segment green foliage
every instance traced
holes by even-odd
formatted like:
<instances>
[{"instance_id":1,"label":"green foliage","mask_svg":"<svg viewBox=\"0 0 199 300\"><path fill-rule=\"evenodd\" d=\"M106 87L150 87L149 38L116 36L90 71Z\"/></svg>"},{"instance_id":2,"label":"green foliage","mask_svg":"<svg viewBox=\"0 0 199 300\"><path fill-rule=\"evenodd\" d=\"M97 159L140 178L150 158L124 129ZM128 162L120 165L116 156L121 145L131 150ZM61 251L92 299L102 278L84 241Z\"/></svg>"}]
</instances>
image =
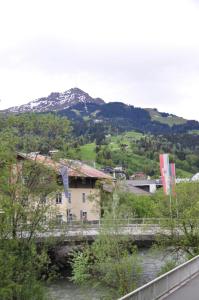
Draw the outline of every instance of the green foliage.
<instances>
[{"instance_id":1,"label":"green foliage","mask_svg":"<svg viewBox=\"0 0 199 300\"><path fill-rule=\"evenodd\" d=\"M174 251L182 251L186 253L189 258L199 254L199 189L199 182L190 182L188 183L182 183L177 185L177 198L172 197L171 202L171 214L170 211L170 203L169 199L164 195L159 193L153 196L160 199L157 204L157 211L162 218L166 218L162 225L165 229L169 230L170 234L166 235L163 234L159 236L159 244L166 246L172 246Z\"/></svg>"},{"instance_id":2,"label":"green foliage","mask_svg":"<svg viewBox=\"0 0 199 300\"><path fill-rule=\"evenodd\" d=\"M28 113L17 115L0 115L0 136L1 140L11 133L17 150L25 152L32 152L39 151L44 154L48 153L51 149L58 149L63 157L94 162L96 161L99 166L113 166L122 165L126 172L129 176L138 171L143 171L148 175L156 177L159 176L159 152L170 153L176 164L177 171L177 175L181 177L189 177L194 173L198 172L199 168L199 158L198 154L199 144L198 135L182 133L175 134L159 135L144 134L139 132L131 131L118 134L117 123L116 127L112 126L105 121L98 123L93 123L89 121L81 123L73 123L73 132L69 121L65 117L61 117L55 114L45 114ZM72 134L77 137L71 139ZM163 116L164 120L169 118Z\"/></svg>"},{"instance_id":3,"label":"green foliage","mask_svg":"<svg viewBox=\"0 0 199 300\"><path fill-rule=\"evenodd\" d=\"M90 271L89 268L90 250L89 248L85 248L84 252L73 252L73 257L71 261L73 267L71 280L76 283L79 284L83 284L88 281L87 280L91 279Z\"/></svg>"},{"instance_id":4,"label":"green foliage","mask_svg":"<svg viewBox=\"0 0 199 300\"><path fill-rule=\"evenodd\" d=\"M176 267L177 267L177 262L174 260L168 260L161 268L160 273L159 271L158 276L162 275L168 272Z\"/></svg>"},{"instance_id":5,"label":"green foliage","mask_svg":"<svg viewBox=\"0 0 199 300\"><path fill-rule=\"evenodd\" d=\"M136 218L152 218L157 216L156 209L156 202L153 197L142 195L136 195L131 193L121 192L119 194L119 201L118 210L123 217Z\"/></svg>"},{"instance_id":6,"label":"green foliage","mask_svg":"<svg viewBox=\"0 0 199 300\"><path fill-rule=\"evenodd\" d=\"M103 226L99 235L93 244L89 248L87 247L81 254L80 252L75 255L72 262L73 272L72 280L76 283L88 283L100 284L103 286L107 286L115 297L130 292L135 288L141 272L141 269L135 247L132 247L131 242L128 236L124 236L120 234L119 225L116 218L114 222L109 221L113 218L113 215L108 214L104 220Z\"/></svg>"},{"instance_id":7,"label":"green foliage","mask_svg":"<svg viewBox=\"0 0 199 300\"><path fill-rule=\"evenodd\" d=\"M38 233L42 233L49 229L43 223L43 219L51 208L41 200L43 195L51 194L55 190L57 186L55 174L51 171L34 162L24 162L16 160L16 156L14 139L10 139L11 136L9 132L3 134L4 138L1 142L0 149L0 242L0 299L5 300L40 300L47 299L45 296L45 290L43 286L42 281L47 273L50 261L44 244L37 248L36 238Z\"/></svg>"},{"instance_id":8,"label":"green foliage","mask_svg":"<svg viewBox=\"0 0 199 300\"><path fill-rule=\"evenodd\" d=\"M71 129L69 121L65 118L59 117L53 114L42 114L30 113L28 114L12 115L0 117L2 123L2 127L0 129L0 137L3 137L7 131L11 131L16 138L17 136L16 149L21 151L28 152L40 151L43 153L48 153L49 150L56 149L62 150L65 144L68 143L68 137L69 139Z\"/></svg>"},{"instance_id":9,"label":"green foliage","mask_svg":"<svg viewBox=\"0 0 199 300\"><path fill-rule=\"evenodd\" d=\"M101 166L113 166L121 165L129 176L136 172L141 171L153 177L159 177L159 155L161 152L170 153L170 160L175 161L177 170L177 177L190 177L199 170L198 142L194 137L190 138L191 135L187 135L163 136L144 135L140 133L132 131L133 132L126 132L119 135L112 136L109 134L98 146L94 143L85 144L80 147L81 159L89 161L95 161Z\"/></svg>"},{"instance_id":10,"label":"green foliage","mask_svg":"<svg viewBox=\"0 0 199 300\"><path fill-rule=\"evenodd\" d=\"M48 259L47 254L43 252L39 254L37 252L34 243L25 244L25 242L18 240L1 240L0 251L0 299L5 300L24 300L28 299L41 300L46 299L44 287L39 279L39 273L43 270L45 265L48 264Z\"/></svg>"},{"instance_id":11,"label":"green foliage","mask_svg":"<svg viewBox=\"0 0 199 300\"><path fill-rule=\"evenodd\" d=\"M88 144L81 146L80 155L81 155L81 159L84 161L94 161L96 160L96 156L95 147L96 147L95 143L90 143L92 144Z\"/></svg>"}]
</instances>

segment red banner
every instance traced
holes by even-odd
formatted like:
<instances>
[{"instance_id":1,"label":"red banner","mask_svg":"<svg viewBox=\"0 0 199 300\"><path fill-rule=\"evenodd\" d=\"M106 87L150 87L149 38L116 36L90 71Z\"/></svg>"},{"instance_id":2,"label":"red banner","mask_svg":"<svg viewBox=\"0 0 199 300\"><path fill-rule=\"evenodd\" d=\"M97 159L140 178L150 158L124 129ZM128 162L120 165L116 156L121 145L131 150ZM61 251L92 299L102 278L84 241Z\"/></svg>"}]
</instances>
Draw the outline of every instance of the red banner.
<instances>
[{"instance_id":1,"label":"red banner","mask_svg":"<svg viewBox=\"0 0 199 300\"><path fill-rule=\"evenodd\" d=\"M170 182L170 172L169 159L169 155L167 154L160 154L160 170L163 187L163 189L165 194L168 195L170 194L170 187L171 189Z\"/></svg>"}]
</instances>

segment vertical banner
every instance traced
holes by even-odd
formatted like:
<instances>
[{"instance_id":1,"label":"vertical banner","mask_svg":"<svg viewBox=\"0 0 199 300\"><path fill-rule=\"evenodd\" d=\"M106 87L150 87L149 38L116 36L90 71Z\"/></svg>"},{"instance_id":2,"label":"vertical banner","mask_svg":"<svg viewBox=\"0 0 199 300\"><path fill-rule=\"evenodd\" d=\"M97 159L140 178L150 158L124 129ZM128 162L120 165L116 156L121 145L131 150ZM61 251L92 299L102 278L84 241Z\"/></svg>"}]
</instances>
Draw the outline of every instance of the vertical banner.
<instances>
[{"instance_id":1,"label":"vertical banner","mask_svg":"<svg viewBox=\"0 0 199 300\"><path fill-rule=\"evenodd\" d=\"M169 154L160 154L160 170L162 181L164 193L167 195L170 195L170 187L171 189L170 180L170 173L169 158Z\"/></svg>"},{"instance_id":2,"label":"vertical banner","mask_svg":"<svg viewBox=\"0 0 199 300\"><path fill-rule=\"evenodd\" d=\"M170 181L171 191L173 196L176 196L175 186L176 184L176 174L175 167L175 163L171 163L170 166Z\"/></svg>"},{"instance_id":3,"label":"vertical banner","mask_svg":"<svg viewBox=\"0 0 199 300\"><path fill-rule=\"evenodd\" d=\"M67 199L68 197L69 181L68 174L68 168L66 166L62 166L60 170L60 171L62 178L64 188L64 192Z\"/></svg>"}]
</instances>

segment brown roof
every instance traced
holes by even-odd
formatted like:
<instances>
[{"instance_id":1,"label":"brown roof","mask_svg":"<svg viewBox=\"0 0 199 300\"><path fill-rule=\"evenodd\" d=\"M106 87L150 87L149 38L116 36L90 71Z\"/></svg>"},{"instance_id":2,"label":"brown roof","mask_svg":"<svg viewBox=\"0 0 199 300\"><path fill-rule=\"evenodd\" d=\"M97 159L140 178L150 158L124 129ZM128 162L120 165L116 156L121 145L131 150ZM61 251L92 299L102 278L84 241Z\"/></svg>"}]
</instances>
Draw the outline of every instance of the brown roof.
<instances>
[{"instance_id":1,"label":"brown roof","mask_svg":"<svg viewBox=\"0 0 199 300\"><path fill-rule=\"evenodd\" d=\"M111 179L113 178L109 175L105 174L105 173L85 164L79 161L64 159L57 161L57 162L50 158L50 157L42 155L35 153L31 153L27 154L23 153L18 153L18 157L19 157L30 160L35 161L44 165L53 168L57 173L61 173L60 172L61 167L66 166L68 167L68 173L70 177L87 177L103 179Z\"/></svg>"}]
</instances>

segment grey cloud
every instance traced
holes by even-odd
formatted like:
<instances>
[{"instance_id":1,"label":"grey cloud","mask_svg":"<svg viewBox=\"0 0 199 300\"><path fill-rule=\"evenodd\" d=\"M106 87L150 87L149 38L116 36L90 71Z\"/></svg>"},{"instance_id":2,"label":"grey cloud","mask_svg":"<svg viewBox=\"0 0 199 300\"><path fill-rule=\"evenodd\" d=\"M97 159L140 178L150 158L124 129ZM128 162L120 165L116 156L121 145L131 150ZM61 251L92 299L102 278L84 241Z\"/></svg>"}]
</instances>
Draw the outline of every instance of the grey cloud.
<instances>
[{"instance_id":1,"label":"grey cloud","mask_svg":"<svg viewBox=\"0 0 199 300\"><path fill-rule=\"evenodd\" d=\"M95 75L105 79L105 81L110 80L116 85L123 85L127 87L129 92L128 101L134 104L139 104L137 99L141 99L147 107L157 106L163 103L168 105L172 105L174 101L179 104L181 100L176 91L176 87L185 77L195 73L199 74L199 55L196 49L178 49L150 48L128 47L122 46L113 48L94 44L83 44L70 40L66 41L54 38L45 37L39 39L31 40L1 55L0 66L15 69L35 69L45 74L55 74L59 75L66 74L79 74L86 71L91 76Z\"/></svg>"}]
</instances>

